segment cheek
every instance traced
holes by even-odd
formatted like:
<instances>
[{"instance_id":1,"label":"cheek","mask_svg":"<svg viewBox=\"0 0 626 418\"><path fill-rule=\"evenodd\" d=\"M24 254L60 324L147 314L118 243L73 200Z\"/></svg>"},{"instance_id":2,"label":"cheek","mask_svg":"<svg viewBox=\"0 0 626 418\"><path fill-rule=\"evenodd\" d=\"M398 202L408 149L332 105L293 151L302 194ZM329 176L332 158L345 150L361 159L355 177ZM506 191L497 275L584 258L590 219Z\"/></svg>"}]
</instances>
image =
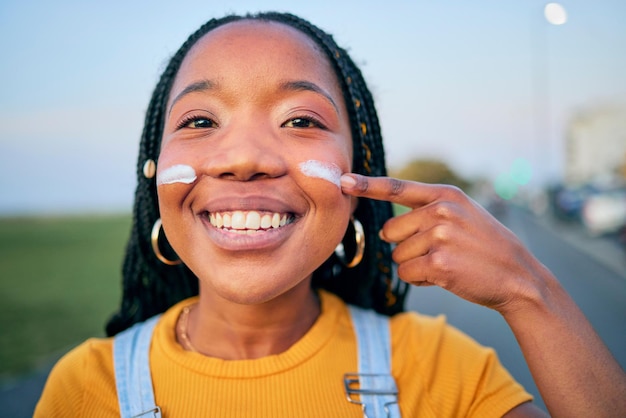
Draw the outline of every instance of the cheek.
<instances>
[{"instance_id":1,"label":"cheek","mask_svg":"<svg viewBox=\"0 0 626 418\"><path fill-rule=\"evenodd\" d=\"M157 186L162 186L180 183L183 184L192 184L197 178L196 172L192 166L185 164L175 164L165 168L161 167L157 172L156 183L157 181Z\"/></svg>"},{"instance_id":2,"label":"cheek","mask_svg":"<svg viewBox=\"0 0 626 418\"><path fill-rule=\"evenodd\" d=\"M187 211L183 210L184 201L188 193L189 186L183 185L164 185L157 188L157 192L159 211L159 215L162 221L163 229L170 244L178 253L181 248L179 245L183 240L187 226L185 225Z\"/></svg>"},{"instance_id":3,"label":"cheek","mask_svg":"<svg viewBox=\"0 0 626 418\"><path fill-rule=\"evenodd\" d=\"M334 148L317 149L314 151L301 154L294 167L293 173L301 187L310 197L316 206L322 206L329 210L335 211L338 214L342 212L349 213L350 209L350 198L342 193L340 182L341 175L350 171L351 163L351 157L338 142Z\"/></svg>"},{"instance_id":4,"label":"cheek","mask_svg":"<svg viewBox=\"0 0 626 418\"><path fill-rule=\"evenodd\" d=\"M170 143L165 143L162 148L158 158L157 167L157 178L168 172L172 175L172 167L179 166L187 166L187 174L191 173L191 170L196 171L197 160L196 162L194 157L198 154L192 150L186 149L187 147L173 145Z\"/></svg>"},{"instance_id":5,"label":"cheek","mask_svg":"<svg viewBox=\"0 0 626 418\"><path fill-rule=\"evenodd\" d=\"M337 164L330 162L311 159L300 163L298 167L301 173L305 176L326 181L340 189L341 189L340 178L343 173L343 171Z\"/></svg>"},{"instance_id":6,"label":"cheek","mask_svg":"<svg viewBox=\"0 0 626 418\"><path fill-rule=\"evenodd\" d=\"M297 181L300 187L307 195L316 211L323 211L325 220L323 222L334 222L344 218L348 218L351 211L351 197L342 193L339 180L344 171L337 168L332 170L323 169L307 160L303 163L305 167L299 166L297 174ZM328 219L334 219L330 221Z\"/></svg>"},{"instance_id":7,"label":"cheek","mask_svg":"<svg viewBox=\"0 0 626 418\"><path fill-rule=\"evenodd\" d=\"M158 202L161 214L165 217L174 209L181 207L183 201L197 179L197 173L195 161L190 157L189 153L182 153L171 147L164 147L159 156L156 178Z\"/></svg>"},{"instance_id":8,"label":"cheek","mask_svg":"<svg viewBox=\"0 0 626 418\"><path fill-rule=\"evenodd\" d=\"M342 174L351 172L353 159L353 154L352 143L350 136L340 135L334 135L331 140L318 143L308 143L300 149L293 149L292 156L297 162L297 168L298 172L306 176L314 178L324 179L336 185L340 188L339 183L339 179Z\"/></svg>"}]
</instances>

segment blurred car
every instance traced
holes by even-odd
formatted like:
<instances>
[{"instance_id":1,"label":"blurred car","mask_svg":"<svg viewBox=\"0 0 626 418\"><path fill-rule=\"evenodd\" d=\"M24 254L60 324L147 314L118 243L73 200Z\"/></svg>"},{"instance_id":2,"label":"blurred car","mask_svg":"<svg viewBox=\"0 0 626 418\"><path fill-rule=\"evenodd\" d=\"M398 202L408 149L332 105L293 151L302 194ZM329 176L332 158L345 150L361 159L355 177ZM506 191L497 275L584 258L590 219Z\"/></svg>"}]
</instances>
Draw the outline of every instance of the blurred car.
<instances>
[{"instance_id":1,"label":"blurred car","mask_svg":"<svg viewBox=\"0 0 626 418\"><path fill-rule=\"evenodd\" d=\"M583 207L589 197L597 193L597 191L592 185L585 185L576 187L570 186L557 186L552 191L552 205L553 211L557 218L563 220L576 221L580 221L581 219Z\"/></svg>"},{"instance_id":2,"label":"blurred car","mask_svg":"<svg viewBox=\"0 0 626 418\"><path fill-rule=\"evenodd\" d=\"M596 193L587 197L582 205L581 216L582 223L592 235L601 235L615 233L626 227L626 188L618 188L620 189L609 190Z\"/></svg>"}]
</instances>

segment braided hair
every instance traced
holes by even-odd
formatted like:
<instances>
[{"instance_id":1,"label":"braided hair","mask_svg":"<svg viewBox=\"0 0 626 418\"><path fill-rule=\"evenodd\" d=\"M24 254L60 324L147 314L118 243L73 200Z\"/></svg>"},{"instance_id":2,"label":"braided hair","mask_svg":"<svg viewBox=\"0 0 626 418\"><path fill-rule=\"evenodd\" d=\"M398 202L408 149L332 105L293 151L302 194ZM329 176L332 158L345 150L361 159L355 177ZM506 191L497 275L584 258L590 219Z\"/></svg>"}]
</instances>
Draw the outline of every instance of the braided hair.
<instances>
[{"instance_id":1,"label":"braided hair","mask_svg":"<svg viewBox=\"0 0 626 418\"><path fill-rule=\"evenodd\" d=\"M386 176L384 152L380 127L372 96L360 71L344 49L339 48L331 36L304 19L285 13L268 12L254 15L232 16L210 20L190 36L170 60L153 93L146 114L137 163L137 183L133 212L133 223L123 264L123 292L120 310L111 317L106 326L107 335L112 336L134 324L166 310L176 303L198 293L198 279L184 264L168 265L158 260L151 247L151 230L159 216L155 178L147 178L143 172L144 163L149 160L157 161L165 122L166 106L174 80L184 58L195 43L208 32L222 25L244 19L277 22L293 27L310 37L326 55L339 81L348 112L353 142L353 172L373 176ZM388 202L361 198L353 216L363 224L366 245L363 260L355 268L347 269L334 254L313 273L312 287L325 289L341 297L345 302L374 310L385 315L391 315L403 311L408 285L398 279L391 258L391 246L378 238L378 233L384 222L392 216L392 205ZM349 226L344 245L349 258L355 251L354 232ZM162 251L169 258L176 258L173 251L164 241Z\"/></svg>"}]
</instances>

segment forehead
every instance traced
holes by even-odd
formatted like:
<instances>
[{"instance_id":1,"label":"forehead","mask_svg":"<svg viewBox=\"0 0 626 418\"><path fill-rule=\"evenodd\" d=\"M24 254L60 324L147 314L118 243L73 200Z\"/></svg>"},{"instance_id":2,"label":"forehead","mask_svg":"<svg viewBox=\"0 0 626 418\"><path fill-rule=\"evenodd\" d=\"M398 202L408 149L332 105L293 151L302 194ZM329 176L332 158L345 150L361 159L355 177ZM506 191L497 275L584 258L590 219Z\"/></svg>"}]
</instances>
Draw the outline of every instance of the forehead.
<instances>
[{"instance_id":1,"label":"forehead","mask_svg":"<svg viewBox=\"0 0 626 418\"><path fill-rule=\"evenodd\" d=\"M327 57L310 37L295 28L279 22L256 20L242 20L223 25L211 31L198 40L186 55L178 72L175 85L183 78L193 78L220 77L221 74L211 74L211 70L226 71L230 73L238 73L241 77L251 73L260 78L265 73L274 75L277 65L283 72L316 79L321 82L331 83L338 88L337 77ZM224 68L220 63L227 63L228 67Z\"/></svg>"},{"instance_id":2,"label":"forehead","mask_svg":"<svg viewBox=\"0 0 626 418\"><path fill-rule=\"evenodd\" d=\"M269 20L249 19L244 19L225 24L218 27L207 33L196 43L192 49L204 47L211 44L222 43L225 45L233 45L239 40L245 39L248 42L257 42L261 44L277 44L275 45L286 44L298 45L314 50L319 54L318 58L325 58L324 54L319 48L315 41L301 31L293 27L283 23Z\"/></svg>"}]
</instances>

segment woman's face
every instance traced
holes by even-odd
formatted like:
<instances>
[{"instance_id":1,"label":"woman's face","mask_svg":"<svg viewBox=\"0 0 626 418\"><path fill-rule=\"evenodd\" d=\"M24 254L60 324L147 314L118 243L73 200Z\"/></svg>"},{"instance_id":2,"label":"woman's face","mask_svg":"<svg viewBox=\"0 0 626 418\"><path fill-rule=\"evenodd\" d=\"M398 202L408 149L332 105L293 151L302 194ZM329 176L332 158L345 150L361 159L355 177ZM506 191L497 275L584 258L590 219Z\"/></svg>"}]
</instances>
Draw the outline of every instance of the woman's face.
<instances>
[{"instance_id":1,"label":"woman's face","mask_svg":"<svg viewBox=\"0 0 626 418\"><path fill-rule=\"evenodd\" d=\"M249 304L268 301L299 285L308 286L312 272L329 257L344 234L351 210L351 198L342 194L338 182L340 173L351 172L352 142L347 112L336 76L326 58L306 35L283 24L254 21L240 21L217 28L198 41L185 58L171 89L157 172L159 206L166 236L178 255L200 280L201 288L227 300Z\"/></svg>"}]
</instances>

